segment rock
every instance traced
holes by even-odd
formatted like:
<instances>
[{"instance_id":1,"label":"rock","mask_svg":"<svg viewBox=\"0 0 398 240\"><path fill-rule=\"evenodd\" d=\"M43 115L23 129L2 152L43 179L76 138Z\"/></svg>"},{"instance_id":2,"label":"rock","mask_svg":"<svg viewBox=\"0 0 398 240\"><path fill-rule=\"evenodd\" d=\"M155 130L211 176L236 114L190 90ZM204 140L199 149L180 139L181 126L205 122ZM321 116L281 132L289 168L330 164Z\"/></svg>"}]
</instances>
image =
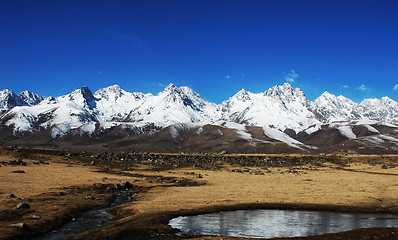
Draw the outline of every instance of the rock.
<instances>
[{"instance_id":1,"label":"rock","mask_svg":"<svg viewBox=\"0 0 398 240\"><path fill-rule=\"evenodd\" d=\"M28 198L27 198L20 197L15 199L16 201L20 201L31 202L32 200Z\"/></svg>"},{"instance_id":2,"label":"rock","mask_svg":"<svg viewBox=\"0 0 398 240\"><path fill-rule=\"evenodd\" d=\"M41 218L41 217L37 215L31 215L26 217L29 219L38 220Z\"/></svg>"},{"instance_id":3,"label":"rock","mask_svg":"<svg viewBox=\"0 0 398 240\"><path fill-rule=\"evenodd\" d=\"M4 198L10 199L8 198L16 198L16 196L15 195L11 193L12 194L10 194Z\"/></svg>"},{"instance_id":4,"label":"rock","mask_svg":"<svg viewBox=\"0 0 398 240\"><path fill-rule=\"evenodd\" d=\"M25 173L25 171L21 170L14 170L16 171L12 171L12 173Z\"/></svg>"},{"instance_id":5,"label":"rock","mask_svg":"<svg viewBox=\"0 0 398 240\"><path fill-rule=\"evenodd\" d=\"M59 192L58 191L57 196L63 196L68 195L64 192Z\"/></svg>"},{"instance_id":6,"label":"rock","mask_svg":"<svg viewBox=\"0 0 398 240\"><path fill-rule=\"evenodd\" d=\"M94 200L95 198L91 196L85 196L85 199L90 200Z\"/></svg>"},{"instance_id":7,"label":"rock","mask_svg":"<svg viewBox=\"0 0 398 240\"><path fill-rule=\"evenodd\" d=\"M12 227L17 227L23 229L27 229L27 225L25 223L21 222L22 223L19 223L8 225Z\"/></svg>"},{"instance_id":8,"label":"rock","mask_svg":"<svg viewBox=\"0 0 398 240\"><path fill-rule=\"evenodd\" d=\"M94 183L93 185L93 189L96 190L101 190L105 188L105 185L101 183Z\"/></svg>"},{"instance_id":9,"label":"rock","mask_svg":"<svg viewBox=\"0 0 398 240\"><path fill-rule=\"evenodd\" d=\"M29 209L30 207L30 205L26 203L18 203L14 209L18 210L19 209Z\"/></svg>"},{"instance_id":10,"label":"rock","mask_svg":"<svg viewBox=\"0 0 398 240\"><path fill-rule=\"evenodd\" d=\"M132 184L129 182L125 180L121 181L120 183L116 183L115 186L116 189L128 189L132 187Z\"/></svg>"}]
</instances>

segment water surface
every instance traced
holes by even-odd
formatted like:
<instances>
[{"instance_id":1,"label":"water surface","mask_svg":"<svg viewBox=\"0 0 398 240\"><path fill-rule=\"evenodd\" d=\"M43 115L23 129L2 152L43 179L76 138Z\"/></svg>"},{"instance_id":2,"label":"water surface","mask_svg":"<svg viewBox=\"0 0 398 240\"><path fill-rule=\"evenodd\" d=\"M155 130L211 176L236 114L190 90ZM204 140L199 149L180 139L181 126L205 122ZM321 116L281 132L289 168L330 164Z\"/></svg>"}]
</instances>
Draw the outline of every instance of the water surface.
<instances>
[{"instance_id":1,"label":"water surface","mask_svg":"<svg viewBox=\"0 0 398 240\"><path fill-rule=\"evenodd\" d=\"M244 237L263 238L284 237L303 236L318 235L326 232L333 233L354 229L376 227L398 227L398 215L388 214L345 213L340 213L321 211L304 211L282 210L241 210L235 211L222 212L195 216L184 216L172 219L169 224L174 228L179 229L185 234L198 235L240 236Z\"/></svg>"},{"instance_id":2,"label":"water surface","mask_svg":"<svg viewBox=\"0 0 398 240\"><path fill-rule=\"evenodd\" d=\"M119 190L115 192L115 199L111 205L105 208L91 210L84 212L77 218L67 223L60 228L44 236L36 238L35 240L61 240L66 239L70 237L76 236L88 230L100 227L103 223L113 220L113 215L108 211L113 207L118 206L127 202L129 197L133 192L132 188L128 190Z\"/></svg>"}]
</instances>

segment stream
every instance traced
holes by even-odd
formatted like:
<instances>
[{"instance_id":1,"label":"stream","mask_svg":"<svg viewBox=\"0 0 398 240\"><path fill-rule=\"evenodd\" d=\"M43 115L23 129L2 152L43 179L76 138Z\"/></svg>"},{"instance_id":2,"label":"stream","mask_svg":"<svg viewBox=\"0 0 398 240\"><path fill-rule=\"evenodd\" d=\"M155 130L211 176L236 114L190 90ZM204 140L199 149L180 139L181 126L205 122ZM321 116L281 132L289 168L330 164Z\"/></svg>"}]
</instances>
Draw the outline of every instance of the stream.
<instances>
[{"instance_id":1,"label":"stream","mask_svg":"<svg viewBox=\"0 0 398 240\"><path fill-rule=\"evenodd\" d=\"M73 221L67 223L60 228L46 235L41 237L35 238L35 240L62 240L71 237L76 236L86 231L100 227L104 223L112 220L114 216L108 212L113 207L124 204L128 202L128 198L132 195L133 191L131 188L127 190L119 190L115 191L115 199L112 204L105 208L91 210L84 212L77 218Z\"/></svg>"}]
</instances>

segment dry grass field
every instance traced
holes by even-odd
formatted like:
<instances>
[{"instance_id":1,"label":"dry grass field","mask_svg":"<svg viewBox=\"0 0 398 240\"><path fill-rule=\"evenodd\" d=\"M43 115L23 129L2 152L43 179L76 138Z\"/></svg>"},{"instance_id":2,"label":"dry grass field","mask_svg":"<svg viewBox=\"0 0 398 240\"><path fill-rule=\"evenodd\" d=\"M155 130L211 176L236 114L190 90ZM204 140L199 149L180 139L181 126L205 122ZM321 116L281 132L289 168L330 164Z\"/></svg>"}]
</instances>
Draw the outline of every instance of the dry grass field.
<instances>
[{"instance_id":1,"label":"dry grass field","mask_svg":"<svg viewBox=\"0 0 398 240\"><path fill-rule=\"evenodd\" d=\"M398 167L394 166L396 156L350 156L344 157L349 164L342 165L330 162L319 164L304 164L299 166L257 167L245 167L225 164L219 169L179 168L142 164L136 164L128 170L108 169L98 165L91 166L88 161L45 154L32 154L23 160L28 166L10 166L1 162L17 159L21 154L2 149L0 153L0 216L0 239L29 238L35 234L50 231L63 222L68 221L81 211L107 205L111 201L112 193L92 189L94 183L113 184L122 180L129 180L137 189L132 201L115 209L116 219L99 229L95 229L76 237L76 239L146 239L150 238L167 239L182 238L174 235L174 230L167 225L169 218L177 216L226 210L255 208L310 209L341 211L388 212L398 213ZM398 233L397 229L376 229L356 232L344 233L341 238L339 234L328 234L307 239L381 239L393 239ZM30 209L20 210L17 215L12 213L12 209L19 201L6 196L12 193L17 197L29 198ZM30 234L23 229L10 225L23 222L29 227ZM11 173L16 170L22 170L26 173ZM40 216L40 219L32 219L32 215ZM38 164L39 159L45 163Z\"/></svg>"}]
</instances>

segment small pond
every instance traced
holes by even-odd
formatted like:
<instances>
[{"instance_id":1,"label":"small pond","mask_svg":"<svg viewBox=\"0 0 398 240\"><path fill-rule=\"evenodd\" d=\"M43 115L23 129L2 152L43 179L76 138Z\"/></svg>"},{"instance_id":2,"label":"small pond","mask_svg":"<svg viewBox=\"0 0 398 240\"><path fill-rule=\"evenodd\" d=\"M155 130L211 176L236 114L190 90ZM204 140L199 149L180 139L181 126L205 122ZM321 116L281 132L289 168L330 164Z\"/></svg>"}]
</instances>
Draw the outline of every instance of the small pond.
<instances>
[{"instance_id":1,"label":"small pond","mask_svg":"<svg viewBox=\"0 0 398 240\"><path fill-rule=\"evenodd\" d=\"M304 211L282 210L262 210L244 210L223 212L193 216L183 216L172 219L169 224L174 228L181 230L182 234L199 235L240 236L241 237L264 238L301 236L319 235L323 233L334 233L354 229L376 227L398 227L398 215L389 214L347 213L341 213L322 211Z\"/></svg>"}]
</instances>

